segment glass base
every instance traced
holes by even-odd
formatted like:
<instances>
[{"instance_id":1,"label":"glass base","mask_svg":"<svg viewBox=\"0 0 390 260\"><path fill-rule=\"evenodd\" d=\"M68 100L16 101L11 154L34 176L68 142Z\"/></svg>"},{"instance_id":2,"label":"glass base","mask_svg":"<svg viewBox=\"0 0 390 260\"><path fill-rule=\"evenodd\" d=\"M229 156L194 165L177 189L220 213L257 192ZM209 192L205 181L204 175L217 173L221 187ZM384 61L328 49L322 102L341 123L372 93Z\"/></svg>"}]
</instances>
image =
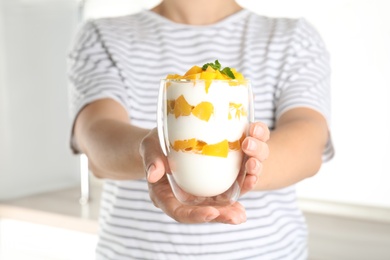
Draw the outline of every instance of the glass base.
<instances>
[{"instance_id":1,"label":"glass base","mask_svg":"<svg viewBox=\"0 0 390 260\"><path fill-rule=\"evenodd\" d=\"M176 182L172 174L167 173L167 177L169 181L170 185L175 196L180 202L187 205L208 206L227 206L232 204L238 200L240 193L240 186L237 180L232 184L230 188L221 194L215 196L209 197L194 196L194 195L188 193L181 188Z\"/></svg>"}]
</instances>

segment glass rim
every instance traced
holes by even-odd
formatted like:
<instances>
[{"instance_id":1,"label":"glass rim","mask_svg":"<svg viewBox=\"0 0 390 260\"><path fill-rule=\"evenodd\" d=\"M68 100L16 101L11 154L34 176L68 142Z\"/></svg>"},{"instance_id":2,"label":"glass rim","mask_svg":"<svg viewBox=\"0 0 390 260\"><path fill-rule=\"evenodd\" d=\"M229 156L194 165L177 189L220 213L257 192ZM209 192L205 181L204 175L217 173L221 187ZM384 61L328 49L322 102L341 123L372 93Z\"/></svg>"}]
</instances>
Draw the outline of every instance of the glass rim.
<instances>
[{"instance_id":1,"label":"glass rim","mask_svg":"<svg viewBox=\"0 0 390 260\"><path fill-rule=\"evenodd\" d=\"M248 79L239 80L237 79L161 79L161 82L179 82L183 83L198 82L204 82L208 81L217 82L237 82L244 83L248 83L252 82Z\"/></svg>"}]
</instances>

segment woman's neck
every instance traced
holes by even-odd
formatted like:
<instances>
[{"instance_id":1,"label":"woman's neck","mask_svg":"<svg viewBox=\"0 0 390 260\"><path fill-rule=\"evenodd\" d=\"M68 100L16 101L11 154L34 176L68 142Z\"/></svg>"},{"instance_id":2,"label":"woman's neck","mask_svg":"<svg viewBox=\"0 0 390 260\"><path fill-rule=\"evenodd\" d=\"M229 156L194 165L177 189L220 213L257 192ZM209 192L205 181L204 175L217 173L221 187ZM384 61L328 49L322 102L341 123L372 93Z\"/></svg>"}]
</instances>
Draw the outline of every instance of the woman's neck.
<instances>
[{"instance_id":1,"label":"woman's neck","mask_svg":"<svg viewBox=\"0 0 390 260\"><path fill-rule=\"evenodd\" d=\"M152 9L152 11L174 22L179 23L193 25L206 25L213 24L237 12L242 9L234 0L163 0L160 4Z\"/></svg>"}]
</instances>

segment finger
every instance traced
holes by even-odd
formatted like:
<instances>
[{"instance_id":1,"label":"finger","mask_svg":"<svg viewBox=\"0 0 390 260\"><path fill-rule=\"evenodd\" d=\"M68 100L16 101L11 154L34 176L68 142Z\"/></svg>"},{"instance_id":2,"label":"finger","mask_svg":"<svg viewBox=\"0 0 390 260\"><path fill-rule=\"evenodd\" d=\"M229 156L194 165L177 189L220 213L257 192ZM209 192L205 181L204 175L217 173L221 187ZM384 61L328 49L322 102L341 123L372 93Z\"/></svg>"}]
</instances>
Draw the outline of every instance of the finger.
<instances>
[{"instance_id":1,"label":"finger","mask_svg":"<svg viewBox=\"0 0 390 260\"><path fill-rule=\"evenodd\" d=\"M250 157L245 164L246 173L250 175L254 175L257 177L259 176L262 170L263 165L262 164L259 160L253 157Z\"/></svg>"},{"instance_id":2,"label":"finger","mask_svg":"<svg viewBox=\"0 0 390 260\"><path fill-rule=\"evenodd\" d=\"M261 171L262 173L263 164L261 163L256 159L252 157L250 158L249 158L245 165L246 169L246 174L241 190L241 194L244 194L249 191L254 189L260 177Z\"/></svg>"},{"instance_id":3,"label":"finger","mask_svg":"<svg viewBox=\"0 0 390 260\"><path fill-rule=\"evenodd\" d=\"M149 164L149 166L146 171L147 177L148 182L153 183L157 182L158 181L163 177L166 172L166 169L165 164L161 158L155 158L155 160Z\"/></svg>"},{"instance_id":4,"label":"finger","mask_svg":"<svg viewBox=\"0 0 390 260\"><path fill-rule=\"evenodd\" d=\"M253 190L255 188L255 184L257 183L258 178L256 176L252 175L247 175L242 185L240 192L240 196L241 196L246 193Z\"/></svg>"},{"instance_id":5,"label":"finger","mask_svg":"<svg viewBox=\"0 0 390 260\"><path fill-rule=\"evenodd\" d=\"M261 162L262 162L268 158L269 154L269 149L268 144L256 138L252 137L246 137L242 145L243 150L247 155L251 157L255 157L257 159Z\"/></svg>"},{"instance_id":6,"label":"finger","mask_svg":"<svg viewBox=\"0 0 390 260\"><path fill-rule=\"evenodd\" d=\"M190 224L191 223L203 223L212 221L220 215L219 211L215 208L210 206L196 206L184 205L175 198L171 192L165 192L164 194L160 193L157 199L157 203L162 210L169 216L178 222Z\"/></svg>"},{"instance_id":7,"label":"finger","mask_svg":"<svg viewBox=\"0 0 390 260\"><path fill-rule=\"evenodd\" d=\"M216 208L209 206L184 206L182 205L178 207L173 211L173 215L172 217L177 221L181 223L186 223L190 224L199 223L203 223L212 221L217 218L220 214L220 213Z\"/></svg>"},{"instance_id":8,"label":"finger","mask_svg":"<svg viewBox=\"0 0 390 260\"><path fill-rule=\"evenodd\" d=\"M256 122L252 124L251 123L249 134L250 132L250 136L254 137L264 142L268 141L270 137L270 133L269 129L267 125L261 122Z\"/></svg>"},{"instance_id":9,"label":"finger","mask_svg":"<svg viewBox=\"0 0 390 260\"><path fill-rule=\"evenodd\" d=\"M141 142L139 151L142 158L148 181L153 183L159 180L165 173L170 171L166 157L163 154L160 147L157 136L157 132L153 129Z\"/></svg>"},{"instance_id":10,"label":"finger","mask_svg":"<svg viewBox=\"0 0 390 260\"><path fill-rule=\"evenodd\" d=\"M246 214L245 209L239 202L235 202L234 204L229 206L217 208L219 211L220 215L211 222L217 222L227 224L233 224L235 225L240 224L246 222Z\"/></svg>"},{"instance_id":11,"label":"finger","mask_svg":"<svg viewBox=\"0 0 390 260\"><path fill-rule=\"evenodd\" d=\"M209 222L218 217L220 213L216 208L209 206L196 206L184 205L177 200L173 194L170 186L169 185L168 180L165 175L161 180L155 183L149 183L149 192L152 200L155 206L159 208L169 216L175 220L181 223L202 223Z\"/></svg>"}]
</instances>

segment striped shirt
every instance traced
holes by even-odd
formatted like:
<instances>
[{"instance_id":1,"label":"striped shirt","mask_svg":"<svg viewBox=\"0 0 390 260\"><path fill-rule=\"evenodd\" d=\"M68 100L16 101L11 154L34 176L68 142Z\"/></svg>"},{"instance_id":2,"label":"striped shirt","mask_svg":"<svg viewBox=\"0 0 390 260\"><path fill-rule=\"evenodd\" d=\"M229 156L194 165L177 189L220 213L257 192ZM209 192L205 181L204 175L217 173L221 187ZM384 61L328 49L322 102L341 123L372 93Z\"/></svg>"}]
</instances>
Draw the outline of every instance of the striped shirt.
<instances>
[{"instance_id":1,"label":"striped shirt","mask_svg":"<svg viewBox=\"0 0 390 260\"><path fill-rule=\"evenodd\" d=\"M258 15L246 10L242 10L215 24L206 26L195 26L174 23L155 13L146 10L139 13L121 17L96 19L85 22L77 35L69 56L70 100L71 115L73 119L85 105L98 99L111 98L123 105L129 113L132 124L143 128L152 128L156 126L156 107L160 79L171 73L182 74L193 65L201 65L218 59L222 65L236 68L251 80L255 99L255 119L266 123L272 129L277 119L286 111L295 107L308 107L321 112L328 120L330 115L329 56L317 31L303 19L270 18ZM97 259L307 259L306 243L307 231L304 218L297 206L294 186L278 190L248 193L239 199L247 210L247 222L239 225L211 224L180 224L167 216L150 201L146 180L122 181L106 180L103 189L101 208L99 241L97 247ZM332 156L332 147L330 143L324 153L324 161Z\"/></svg>"}]
</instances>

